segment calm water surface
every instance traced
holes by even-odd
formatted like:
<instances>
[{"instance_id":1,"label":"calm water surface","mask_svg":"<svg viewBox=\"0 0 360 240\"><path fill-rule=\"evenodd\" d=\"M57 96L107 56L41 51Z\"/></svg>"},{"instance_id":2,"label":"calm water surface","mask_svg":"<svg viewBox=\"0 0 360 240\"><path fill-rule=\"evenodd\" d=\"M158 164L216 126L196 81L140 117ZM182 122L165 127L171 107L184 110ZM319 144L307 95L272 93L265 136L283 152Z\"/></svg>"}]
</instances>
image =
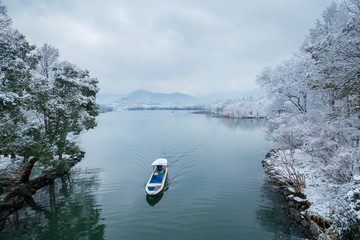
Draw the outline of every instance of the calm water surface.
<instances>
[{"instance_id":1,"label":"calm water surface","mask_svg":"<svg viewBox=\"0 0 360 240\"><path fill-rule=\"evenodd\" d=\"M85 158L66 176L40 191L26 202L26 207L11 216L0 235L0 239L207 239L295 239L302 236L299 230L292 223L286 213L285 203L275 188L264 175L260 162L269 148L264 136L266 120L248 120L222 119L180 111L124 111L103 114L98 118L99 126L80 137L81 145L87 152ZM146 196L144 188L152 169L151 162L160 156L169 160L169 172L167 186L163 193L152 199Z\"/></svg>"}]
</instances>

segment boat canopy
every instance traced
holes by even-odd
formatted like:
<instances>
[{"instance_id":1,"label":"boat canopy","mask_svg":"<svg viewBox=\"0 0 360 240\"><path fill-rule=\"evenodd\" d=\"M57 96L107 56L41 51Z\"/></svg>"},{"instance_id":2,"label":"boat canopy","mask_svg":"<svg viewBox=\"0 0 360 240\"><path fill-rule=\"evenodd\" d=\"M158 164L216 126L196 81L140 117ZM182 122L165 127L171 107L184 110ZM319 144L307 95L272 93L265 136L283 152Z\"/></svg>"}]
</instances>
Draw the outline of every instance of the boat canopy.
<instances>
[{"instance_id":1,"label":"boat canopy","mask_svg":"<svg viewBox=\"0 0 360 240\"><path fill-rule=\"evenodd\" d=\"M160 159L156 159L152 164L152 166L160 165L165 166L167 165L167 159L163 158L158 158Z\"/></svg>"}]
</instances>

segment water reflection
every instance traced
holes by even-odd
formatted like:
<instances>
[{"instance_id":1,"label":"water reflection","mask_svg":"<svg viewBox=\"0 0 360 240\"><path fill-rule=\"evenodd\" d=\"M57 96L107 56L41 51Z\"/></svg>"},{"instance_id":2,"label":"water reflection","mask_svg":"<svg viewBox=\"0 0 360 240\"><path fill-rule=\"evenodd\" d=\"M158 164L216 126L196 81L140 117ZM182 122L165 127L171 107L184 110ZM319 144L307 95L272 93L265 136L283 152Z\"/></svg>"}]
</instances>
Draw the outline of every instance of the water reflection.
<instances>
[{"instance_id":1,"label":"water reflection","mask_svg":"<svg viewBox=\"0 0 360 240\"><path fill-rule=\"evenodd\" d=\"M42 189L31 198L26 199L25 207L9 217L4 229L0 234L0 238L11 239L104 239L105 224L101 224L101 206L98 205L95 197L95 193L99 187L99 169L90 169L84 170L78 169L74 169L67 175L58 179L52 184Z\"/></svg>"},{"instance_id":2,"label":"water reflection","mask_svg":"<svg viewBox=\"0 0 360 240\"><path fill-rule=\"evenodd\" d=\"M264 118L253 118L255 119L249 118L238 118L218 117L214 117L210 115L206 115L210 118L216 118L223 124L230 129L235 129L239 128L244 129L255 129L261 127L265 127L266 125L267 120Z\"/></svg>"},{"instance_id":3,"label":"water reflection","mask_svg":"<svg viewBox=\"0 0 360 240\"><path fill-rule=\"evenodd\" d=\"M272 182L268 180L264 180L264 184L261 188L261 198L263 203L261 207L257 210L256 215L257 219L265 230L274 234L272 239L297 239L300 237L306 237L302 232L300 227L295 224L293 220L288 213L287 204L285 200L282 196L277 187Z\"/></svg>"},{"instance_id":4,"label":"water reflection","mask_svg":"<svg viewBox=\"0 0 360 240\"><path fill-rule=\"evenodd\" d=\"M154 206L159 203L162 198L164 194L164 192L168 191L169 189L168 179L166 179L166 182L163 191L162 191L158 194L154 196L146 195L146 201L150 206Z\"/></svg>"},{"instance_id":5,"label":"water reflection","mask_svg":"<svg viewBox=\"0 0 360 240\"><path fill-rule=\"evenodd\" d=\"M151 206L155 206L162 198L164 194L163 190L162 192L154 196L146 195L146 199L147 203Z\"/></svg>"}]
</instances>

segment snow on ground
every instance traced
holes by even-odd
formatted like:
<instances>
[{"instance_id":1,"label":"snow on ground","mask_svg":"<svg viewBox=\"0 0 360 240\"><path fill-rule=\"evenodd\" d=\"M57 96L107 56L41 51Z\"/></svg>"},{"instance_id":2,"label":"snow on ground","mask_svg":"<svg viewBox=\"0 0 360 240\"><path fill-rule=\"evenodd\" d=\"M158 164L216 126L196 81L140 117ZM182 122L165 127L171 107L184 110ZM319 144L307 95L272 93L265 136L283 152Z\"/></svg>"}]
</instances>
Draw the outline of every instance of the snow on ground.
<instances>
[{"instance_id":1,"label":"snow on ground","mask_svg":"<svg viewBox=\"0 0 360 240\"><path fill-rule=\"evenodd\" d=\"M19 172L19 168L21 165L23 159L19 157L12 160L10 156L6 156L0 155L0 170L1 176L15 177Z\"/></svg>"},{"instance_id":2,"label":"snow on ground","mask_svg":"<svg viewBox=\"0 0 360 240\"><path fill-rule=\"evenodd\" d=\"M346 183L340 183L330 177L326 170L328 166L320 160L312 157L311 155L301 150L296 149L292 154L290 151L285 151L286 156L283 151L279 151L268 159L266 161L271 162L271 165L275 164L275 171L281 174L284 174L284 167L282 166L285 155L287 160L293 163L296 172L305 176L306 186L303 191L311 205L308 211L314 214L317 214L324 218L334 222L339 221L339 217L344 218L347 212L347 217L356 218L360 219L360 176L355 175L351 181Z\"/></svg>"},{"instance_id":3,"label":"snow on ground","mask_svg":"<svg viewBox=\"0 0 360 240\"><path fill-rule=\"evenodd\" d=\"M2 156L0 156L0 169L5 169L11 164L11 160L10 156L6 157Z\"/></svg>"},{"instance_id":4,"label":"snow on ground","mask_svg":"<svg viewBox=\"0 0 360 240\"><path fill-rule=\"evenodd\" d=\"M12 158L10 156L6 156L0 155L0 176L8 178L19 179L22 173L22 170L24 166L23 159L23 157L18 156L14 159L10 159ZM31 176L31 180L41 176L44 172L52 169L54 165L49 162L50 163L44 165L40 161L36 162L32 170ZM68 158L71 156L69 155L64 154L64 158ZM57 158L52 160L54 161L58 160Z\"/></svg>"},{"instance_id":5,"label":"snow on ground","mask_svg":"<svg viewBox=\"0 0 360 240\"><path fill-rule=\"evenodd\" d=\"M296 168L300 173L305 175L306 182L306 186L303 191L307 198L311 204L309 211L316 213L325 218L330 219L332 213L342 200L342 196L345 196L339 192L342 188L343 192L345 190L338 185L332 182L325 174L322 170L321 162L313 158L308 154L300 150L295 150L293 157Z\"/></svg>"},{"instance_id":6,"label":"snow on ground","mask_svg":"<svg viewBox=\"0 0 360 240\"><path fill-rule=\"evenodd\" d=\"M348 200L349 204L349 210L348 214L351 216L355 217L356 219L360 219L360 210L359 212L360 206L360 198L359 200L360 194L360 180L358 180L360 177L360 176L356 176L356 178L354 178L356 184L352 185L352 189L347 193L346 198Z\"/></svg>"}]
</instances>

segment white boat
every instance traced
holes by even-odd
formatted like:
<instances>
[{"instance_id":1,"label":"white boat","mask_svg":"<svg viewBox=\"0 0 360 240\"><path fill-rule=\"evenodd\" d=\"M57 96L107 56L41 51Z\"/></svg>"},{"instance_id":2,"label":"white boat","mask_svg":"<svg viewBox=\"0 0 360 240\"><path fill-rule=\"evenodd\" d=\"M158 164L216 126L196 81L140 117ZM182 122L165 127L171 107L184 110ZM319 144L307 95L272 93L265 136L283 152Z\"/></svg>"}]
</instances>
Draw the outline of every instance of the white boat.
<instances>
[{"instance_id":1,"label":"white boat","mask_svg":"<svg viewBox=\"0 0 360 240\"><path fill-rule=\"evenodd\" d=\"M147 194L152 196L157 194L161 192L163 190L167 176L168 171L167 166L167 159L161 158L155 160L152 164L154 168L152 173L146 185L145 190Z\"/></svg>"}]
</instances>

